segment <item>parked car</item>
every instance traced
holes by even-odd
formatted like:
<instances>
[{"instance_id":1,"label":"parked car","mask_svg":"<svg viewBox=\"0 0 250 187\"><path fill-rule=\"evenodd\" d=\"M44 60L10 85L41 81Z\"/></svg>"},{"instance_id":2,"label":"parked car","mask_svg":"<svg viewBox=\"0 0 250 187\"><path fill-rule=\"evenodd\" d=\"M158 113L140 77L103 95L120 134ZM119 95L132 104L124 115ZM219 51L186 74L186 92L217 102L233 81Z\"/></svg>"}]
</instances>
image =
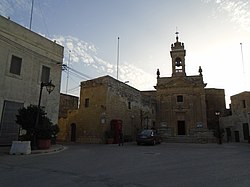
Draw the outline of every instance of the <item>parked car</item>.
<instances>
[{"instance_id":1,"label":"parked car","mask_svg":"<svg viewBox=\"0 0 250 187\"><path fill-rule=\"evenodd\" d=\"M137 145L144 144L152 144L150 145L160 144L162 140L161 136L154 130L148 129L140 131L137 135L136 142L137 140Z\"/></svg>"}]
</instances>

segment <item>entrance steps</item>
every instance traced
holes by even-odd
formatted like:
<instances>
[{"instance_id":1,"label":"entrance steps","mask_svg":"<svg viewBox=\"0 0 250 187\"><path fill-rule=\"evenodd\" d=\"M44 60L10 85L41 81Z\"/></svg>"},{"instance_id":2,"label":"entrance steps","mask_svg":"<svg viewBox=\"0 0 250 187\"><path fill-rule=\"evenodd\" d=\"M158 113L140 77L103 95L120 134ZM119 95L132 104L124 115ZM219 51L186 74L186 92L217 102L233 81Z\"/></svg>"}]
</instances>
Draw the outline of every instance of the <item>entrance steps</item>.
<instances>
[{"instance_id":1,"label":"entrance steps","mask_svg":"<svg viewBox=\"0 0 250 187\"><path fill-rule=\"evenodd\" d=\"M170 137L163 137L163 141L167 143L208 143L208 139L204 138L200 138L193 136L172 136Z\"/></svg>"}]
</instances>

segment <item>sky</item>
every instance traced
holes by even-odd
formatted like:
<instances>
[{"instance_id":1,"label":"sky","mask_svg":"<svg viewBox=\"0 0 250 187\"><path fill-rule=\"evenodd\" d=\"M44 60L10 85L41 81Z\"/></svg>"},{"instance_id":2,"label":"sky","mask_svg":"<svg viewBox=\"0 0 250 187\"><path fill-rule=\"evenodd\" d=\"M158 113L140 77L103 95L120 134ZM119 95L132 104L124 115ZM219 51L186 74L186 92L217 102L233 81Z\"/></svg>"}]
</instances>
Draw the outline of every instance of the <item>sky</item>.
<instances>
[{"instance_id":1,"label":"sky","mask_svg":"<svg viewBox=\"0 0 250 187\"><path fill-rule=\"evenodd\" d=\"M61 92L73 95L79 96L80 82L107 75L117 78L117 65L118 63L118 79L139 90L153 90L157 82L155 72L159 69L162 77L171 77L172 71L170 52L171 44L175 42L175 32L179 31L179 41L184 43L186 51L186 75L198 75L199 65L203 70L203 77L207 88L214 88L225 89L227 106L230 102L230 96L250 90L250 0L130 0L34 0L31 30L40 34L52 40L56 40L58 44L64 46L64 58L63 63L69 66L69 73L63 70L62 75ZM27 28L30 27L31 8L32 0L0 0L0 16L9 17L13 21ZM119 38L119 51L118 48L118 36Z\"/></svg>"}]
</instances>

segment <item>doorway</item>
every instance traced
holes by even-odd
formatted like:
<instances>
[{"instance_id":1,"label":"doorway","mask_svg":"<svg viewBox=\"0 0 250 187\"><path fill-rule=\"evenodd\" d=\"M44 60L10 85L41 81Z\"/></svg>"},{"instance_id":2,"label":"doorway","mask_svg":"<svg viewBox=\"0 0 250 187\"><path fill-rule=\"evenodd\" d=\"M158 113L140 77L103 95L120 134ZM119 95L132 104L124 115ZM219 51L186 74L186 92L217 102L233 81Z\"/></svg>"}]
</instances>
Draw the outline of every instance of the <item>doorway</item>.
<instances>
[{"instance_id":1,"label":"doorway","mask_svg":"<svg viewBox=\"0 0 250 187\"><path fill-rule=\"evenodd\" d=\"M234 131L235 137L235 142L240 142L239 133L239 131Z\"/></svg>"},{"instance_id":2,"label":"doorway","mask_svg":"<svg viewBox=\"0 0 250 187\"><path fill-rule=\"evenodd\" d=\"M244 140L248 140L249 136L249 127L248 123L243 123L243 132Z\"/></svg>"},{"instance_id":3,"label":"doorway","mask_svg":"<svg viewBox=\"0 0 250 187\"><path fill-rule=\"evenodd\" d=\"M232 137L231 130L230 128L226 128L227 142L230 142L231 140L231 135Z\"/></svg>"},{"instance_id":4,"label":"doorway","mask_svg":"<svg viewBox=\"0 0 250 187\"><path fill-rule=\"evenodd\" d=\"M71 125L71 141L74 142L76 141L76 125L77 124L73 123Z\"/></svg>"},{"instance_id":5,"label":"doorway","mask_svg":"<svg viewBox=\"0 0 250 187\"><path fill-rule=\"evenodd\" d=\"M9 101L5 100L3 106L2 118L0 122L0 144L5 145L11 145L12 141L14 141L18 140L19 134L19 126L16 122L16 116L18 113L18 109L22 108L25 105L22 103L11 101Z\"/></svg>"},{"instance_id":6,"label":"doorway","mask_svg":"<svg viewBox=\"0 0 250 187\"><path fill-rule=\"evenodd\" d=\"M185 121L177 121L178 129L178 135L186 135L186 132Z\"/></svg>"}]
</instances>

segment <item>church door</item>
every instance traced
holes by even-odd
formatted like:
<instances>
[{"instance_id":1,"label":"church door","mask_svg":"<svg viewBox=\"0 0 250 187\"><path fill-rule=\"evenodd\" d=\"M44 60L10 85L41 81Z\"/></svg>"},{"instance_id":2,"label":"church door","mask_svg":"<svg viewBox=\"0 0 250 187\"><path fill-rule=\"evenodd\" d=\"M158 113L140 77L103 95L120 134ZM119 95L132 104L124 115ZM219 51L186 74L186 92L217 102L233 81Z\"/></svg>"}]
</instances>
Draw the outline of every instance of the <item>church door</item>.
<instances>
[{"instance_id":1,"label":"church door","mask_svg":"<svg viewBox=\"0 0 250 187\"><path fill-rule=\"evenodd\" d=\"M186 135L186 132L185 121L179 121L177 122L178 128L178 135Z\"/></svg>"}]
</instances>

